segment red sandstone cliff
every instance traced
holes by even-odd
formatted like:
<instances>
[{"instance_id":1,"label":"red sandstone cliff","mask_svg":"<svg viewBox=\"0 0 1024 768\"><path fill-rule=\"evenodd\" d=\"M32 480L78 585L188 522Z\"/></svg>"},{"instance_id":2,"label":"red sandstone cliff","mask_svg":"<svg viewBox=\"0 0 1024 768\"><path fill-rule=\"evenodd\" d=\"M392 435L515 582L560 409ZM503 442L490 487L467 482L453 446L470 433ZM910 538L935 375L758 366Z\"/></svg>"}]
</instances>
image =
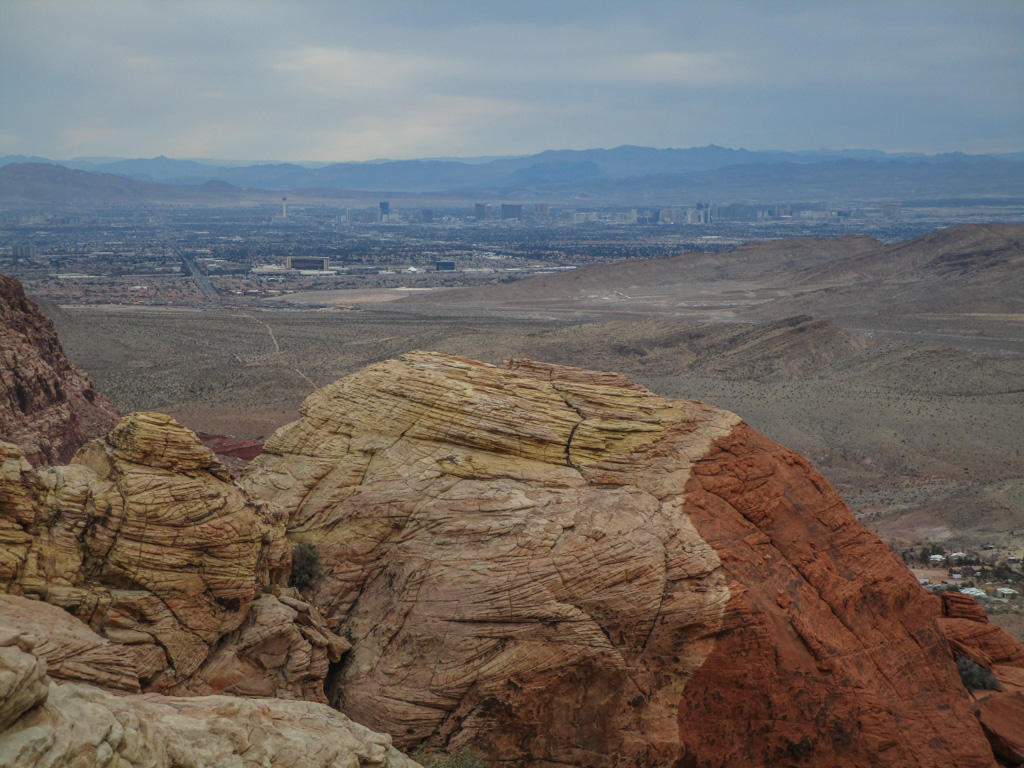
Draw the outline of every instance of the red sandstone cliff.
<instances>
[{"instance_id":1,"label":"red sandstone cliff","mask_svg":"<svg viewBox=\"0 0 1024 768\"><path fill-rule=\"evenodd\" d=\"M105 434L117 423L119 415L106 397L95 392L91 381L66 358L53 325L25 295L20 283L12 277L0 275L0 415L0 439L19 444L28 460L35 465L66 463L87 440Z\"/></svg>"}]
</instances>

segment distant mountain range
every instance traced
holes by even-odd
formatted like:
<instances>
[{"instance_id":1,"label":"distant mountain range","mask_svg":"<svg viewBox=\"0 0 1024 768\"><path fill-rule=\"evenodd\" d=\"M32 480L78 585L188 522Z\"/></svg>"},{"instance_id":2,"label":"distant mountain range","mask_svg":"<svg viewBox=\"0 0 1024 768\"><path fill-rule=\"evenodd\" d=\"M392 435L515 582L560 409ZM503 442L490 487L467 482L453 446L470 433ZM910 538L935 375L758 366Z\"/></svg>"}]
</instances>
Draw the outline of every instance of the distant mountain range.
<instances>
[{"instance_id":1,"label":"distant mountain range","mask_svg":"<svg viewBox=\"0 0 1024 768\"><path fill-rule=\"evenodd\" d=\"M614 149L552 150L520 157L405 160L318 164L272 163L240 165L210 160L80 158L69 162L36 157L8 156L0 159L0 166L28 163L55 166L152 184L194 187L213 183L251 190L337 190L421 194L444 193L484 199L592 198L596 201L626 200L660 202L679 195L694 199L767 202L828 197L857 198L953 197L1002 195L1012 197L1024 194L1024 153L990 155L889 153L874 150L754 151L713 146L686 149L658 149L625 145Z\"/></svg>"}]
</instances>

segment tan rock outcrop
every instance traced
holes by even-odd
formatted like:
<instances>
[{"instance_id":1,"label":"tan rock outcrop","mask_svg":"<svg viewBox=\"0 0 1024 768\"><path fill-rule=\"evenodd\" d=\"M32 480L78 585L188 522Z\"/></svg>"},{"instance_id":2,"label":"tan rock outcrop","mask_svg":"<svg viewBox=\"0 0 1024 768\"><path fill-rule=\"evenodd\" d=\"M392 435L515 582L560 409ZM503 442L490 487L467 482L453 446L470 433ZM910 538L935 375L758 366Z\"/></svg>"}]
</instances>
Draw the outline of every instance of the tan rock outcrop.
<instances>
[{"instance_id":1,"label":"tan rock outcrop","mask_svg":"<svg viewBox=\"0 0 1024 768\"><path fill-rule=\"evenodd\" d=\"M33 465L66 463L88 439L101 436L117 423L119 415L107 398L96 393L91 381L66 358L53 325L25 295L20 283L13 278L0 274L0 439L21 445L25 456Z\"/></svg>"},{"instance_id":2,"label":"tan rock outcrop","mask_svg":"<svg viewBox=\"0 0 1024 768\"><path fill-rule=\"evenodd\" d=\"M22 715L45 701L49 692L45 661L31 653L34 645L34 639L16 631L3 626L0 630L0 733L18 720ZM4 761L5 766L15 763ZM0 750L0 759L4 754Z\"/></svg>"},{"instance_id":3,"label":"tan rock outcrop","mask_svg":"<svg viewBox=\"0 0 1024 768\"><path fill-rule=\"evenodd\" d=\"M51 678L63 682L80 682L115 691L140 692L137 668L138 660L132 648L113 643L101 637L82 622L60 608L38 601L12 595L0 595L0 627L31 639L33 653L45 662L47 672Z\"/></svg>"},{"instance_id":4,"label":"tan rock outcrop","mask_svg":"<svg viewBox=\"0 0 1024 768\"><path fill-rule=\"evenodd\" d=\"M239 692L321 700L326 667L345 650L344 643L328 629L317 612L292 598L290 606L269 595L261 599L253 616L249 614L260 589L278 585L287 578L290 556L282 523L258 508L231 481L230 475L195 435L163 414L138 413L125 417L106 438L88 443L68 466L32 470L14 445L1 444L5 482L0 498L0 540L8 544L0 557L3 591L33 597L69 611L117 646L133 661L135 677L144 690L216 693L223 686Z\"/></svg>"},{"instance_id":5,"label":"tan rock outcrop","mask_svg":"<svg viewBox=\"0 0 1024 768\"><path fill-rule=\"evenodd\" d=\"M337 663L352 646L328 628L318 610L303 601L288 596L276 597L264 595L254 602L244 623L237 630L221 639L217 649L192 679L191 688L201 694L216 692L239 695L299 699L327 703L323 688L331 663Z\"/></svg>"},{"instance_id":6,"label":"tan rock outcrop","mask_svg":"<svg viewBox=\"0 0 1024 768\"><path fill-rule=\"evenodd\" d=\"M393 748L390 737L373 732L323 705L305 702L215 696L186 698L152 695L116 696L89 685L71 683L57 686L45 676L45 663L32 653L32 641L24 635L0 636L0 764L7 766L117 766L121 768L171 768L178 765L193 768L260 768L271 764L277 768L416 768L416 764Z\"/></svg>"},{"instance_id":7,"label":"tan rock outcrop","mask_svg":"<svg viewBox=\"0 0 1024 768\"><path fill-rule=\"evenodd\" d=\"M36 506L34 494L35 488L35 476L30 465L17 445L0 442L0 585L7 584L15 580L22 569L32 541L31 531L34 524Z\"/></svg>"},{"instance_id":8,"label":"tan rock outcrop","mask_svg":"<svg viewBox=\"0 0 1024 768\"><path fill-rule=\"evenodd\" d=\"M667 401L615 375L514 360L500 368L441 354L414 353L366 369L319 390L304 402L300 420L278 431L243 473L242 486L288 521L290 539L314 544L322 561L313 601L354 647L332 670L327 693L352 718L393 735L398 746L478 747L493 757L520 765L810 765L992 766L993 760L936 623L934 601L881 542L855 520L831 487L801 458L751 430L736 416L698 403Z\"/></svg>"}]
</instances>

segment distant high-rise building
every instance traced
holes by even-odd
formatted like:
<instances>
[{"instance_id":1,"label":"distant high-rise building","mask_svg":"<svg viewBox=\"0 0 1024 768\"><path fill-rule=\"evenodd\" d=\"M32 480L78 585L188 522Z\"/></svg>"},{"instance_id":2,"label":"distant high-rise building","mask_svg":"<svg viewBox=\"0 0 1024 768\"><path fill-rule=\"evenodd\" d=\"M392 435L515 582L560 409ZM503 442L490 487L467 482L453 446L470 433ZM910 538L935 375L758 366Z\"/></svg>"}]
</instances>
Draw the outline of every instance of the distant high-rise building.
<instances>
[{"instance_id":1,"label":"distant high-rise building","mask_svg":"<svg viewBox=\"0 0 1024 768\"><path fill-rule=\"evenodd\" d=\"M347 219L350 224L357 223L369 223L376 222L379 217L379 209L367 208L346 208L346 215Z\"/></svg>"},{"instance_id":2,"label":"distant high-rise building","mask_svg":"<svg viewBox=\"0 0 1024 768\"><path fill-rule=\"evenodd\" d=\"M523 206L520 204L501 204L501 219L503 220L522 219L522 214Z\"/></svg>"},{"instance_id":3,"label":"distant high-rise building","mask_svg":"<svg viewBox=\"0 0 1024 768\"><path fill-rule=\"evenodd\" d=\"M434 214L432 209L422 209L421 214L421 221L425 223L432 223L434 219Z\"/></svg>"},{"instance_id":4,"label":"distant high-rise building","mask_svg":"<svg viewBox=\"0 0 1024 768\"><path fill-rule=\"evenodd\" d=\"M390 215L390 205L388 201L383 201L379 203L379 209L380 215L382 220Z\"/></svg>"},{"instance_id":5,"label":"distant high-rise building","mask_svg":"<svg viewBox=\"0 0 1024 768\"><path fill-rule=\"evenodd\" d=\"M535 203L533 207L534 214L534 218L540 220L546 220L550 218L550 206L546 203Z\"/></svg>"},{"instance_id":6,"label":"distant high-rise building","mask_svg":"<svg viewBox=\"0 0 1024 768\"><path fill-rule=\"evenodd\" d=\"M33 258L37 255L37 250L35 245L31 244L14 244L12 251L12 255L14 259Z\"/></svg>"},{"instance_id":7,"label":"distant high-rise building","mask_svg":"<svg viewBox=\"0 0 1024 768\"><path fill-rule=\"evenodd\" d=\"M486 204L476 203L475 206L475 217L478 222L487 220L489 216L488 206Z\"/></svg>"}]
</instances>

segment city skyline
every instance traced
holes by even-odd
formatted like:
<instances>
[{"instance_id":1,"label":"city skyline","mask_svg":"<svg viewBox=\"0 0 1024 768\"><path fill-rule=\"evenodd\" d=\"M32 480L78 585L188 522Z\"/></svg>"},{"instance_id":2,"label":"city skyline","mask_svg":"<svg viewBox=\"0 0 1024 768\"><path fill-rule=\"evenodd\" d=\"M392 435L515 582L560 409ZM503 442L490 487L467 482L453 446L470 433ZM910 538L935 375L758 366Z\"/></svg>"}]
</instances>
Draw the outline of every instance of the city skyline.
<instances>
[{"instance_id":1,"label":"city skyline","mask_svg":"<svg viewBox=\"0 0 1024 768\"><path fill-rule=\"evenodd\" d=\"M32 3L9 2L0 7L0 155L215 158L232 160L333 161L530 154L547 149L581 149L629 144L658 147L720 146L788 150L868 148L894 152L1011 152L1024 150L1024 4L1004 0L879 3L619 3L586 2L496 4L395 2L179 3L44 0Z\"/></svg>"}]
</instances>

